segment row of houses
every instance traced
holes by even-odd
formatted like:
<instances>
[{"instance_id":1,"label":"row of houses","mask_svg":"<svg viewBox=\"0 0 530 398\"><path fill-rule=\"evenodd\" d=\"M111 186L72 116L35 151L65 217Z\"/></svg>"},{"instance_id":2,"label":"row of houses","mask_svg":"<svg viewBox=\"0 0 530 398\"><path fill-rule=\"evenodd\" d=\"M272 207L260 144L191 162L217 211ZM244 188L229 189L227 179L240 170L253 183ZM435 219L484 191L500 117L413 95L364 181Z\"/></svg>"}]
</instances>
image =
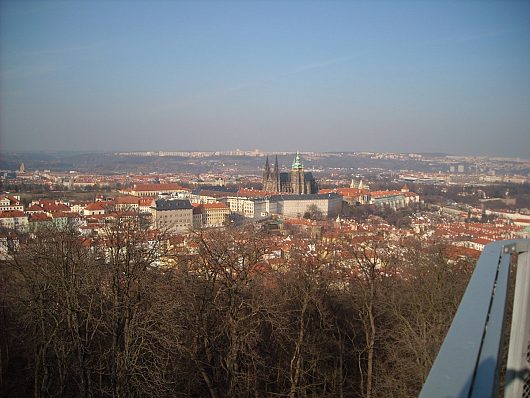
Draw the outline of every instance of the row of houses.
<instances>
[{"instance_id":1,"label":"row of houses","mask_svg":"<svg viewBox=\"0 0 530 398\"><path fill-rule=\"evenodd\" d=\"M352 205L366 205L387 206L394 209L404 208L412 204L420 202L420 196L416 193L410 191L407 185L405 185L399 190L393 190L371 191L365 188L339 188L323 190L320 190L319 193L325 193L334 192L340 194L343 198L344 201Z\"/></svg>"},{"instance_id":2,"label":"row of houses","mask_svg":"<svg viewBox=\"0 0 530 398\"><path fill-rule=\"evenodd\" d=\"M224 203L191 203L189 199L159 199L138 195L140 196L120 196L110 200L98 197L95 202L64 202L56 200L43 199L31 202L25 210L18 197L10 196L0 196L0 228L25 231L33 231L43 226L54 226L61 227L70 224L79 226L84 232L89 233L96 231L111 219L141 215L147 216L156 228L167 227L174 231L183 231L192 228L216 227L228 224L230 210Z\"/></svg>"}]
</instances>

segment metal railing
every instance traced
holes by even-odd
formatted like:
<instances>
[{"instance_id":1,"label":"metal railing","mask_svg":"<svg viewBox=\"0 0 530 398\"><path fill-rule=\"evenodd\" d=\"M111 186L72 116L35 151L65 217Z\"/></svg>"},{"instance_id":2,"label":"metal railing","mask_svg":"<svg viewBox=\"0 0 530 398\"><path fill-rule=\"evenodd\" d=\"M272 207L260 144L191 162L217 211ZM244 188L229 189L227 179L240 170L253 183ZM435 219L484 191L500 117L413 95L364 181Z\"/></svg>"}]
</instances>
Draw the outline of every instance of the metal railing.
<instances>
[{"instance_id":1,"label":"metal railing","mask_svg":"<svg viewBox=\"0 0 530 398\"><path fill-rule=\"evenodd\" d=\"M420 394L420 398L470 398L497 397L501 388L501 369L506 369L502 387L504 391L504 397L515 398L530 398L530 256L529 251L530 239L493 242L485 247L479 259L450 328L430 371ZM517 255L517 266L507 363L503 362L503 352L507 309L511 306L508 300L510 274L513 255Z\"/></svg>"}]
</instances>

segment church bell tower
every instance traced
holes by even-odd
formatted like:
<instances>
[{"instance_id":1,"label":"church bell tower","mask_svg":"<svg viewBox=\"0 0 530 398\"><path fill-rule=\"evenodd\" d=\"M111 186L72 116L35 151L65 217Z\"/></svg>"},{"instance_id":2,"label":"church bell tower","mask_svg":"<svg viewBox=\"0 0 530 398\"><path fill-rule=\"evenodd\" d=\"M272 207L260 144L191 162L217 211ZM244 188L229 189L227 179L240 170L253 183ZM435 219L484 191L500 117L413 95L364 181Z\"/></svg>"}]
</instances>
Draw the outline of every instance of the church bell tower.
<instances>
[{"instance_id":1,"label":"church bell tower","mask_svg":"<svg viewBox=\"0 0 530 398\"><path fill-rule=\"evenodd\" d=\"M296 156L293 162L291 172L291 189L294 194L303 194L307 193L305 183L305 176L303 166L301 162L299 152L297 152Z\"/></svg>"}]
</instances>

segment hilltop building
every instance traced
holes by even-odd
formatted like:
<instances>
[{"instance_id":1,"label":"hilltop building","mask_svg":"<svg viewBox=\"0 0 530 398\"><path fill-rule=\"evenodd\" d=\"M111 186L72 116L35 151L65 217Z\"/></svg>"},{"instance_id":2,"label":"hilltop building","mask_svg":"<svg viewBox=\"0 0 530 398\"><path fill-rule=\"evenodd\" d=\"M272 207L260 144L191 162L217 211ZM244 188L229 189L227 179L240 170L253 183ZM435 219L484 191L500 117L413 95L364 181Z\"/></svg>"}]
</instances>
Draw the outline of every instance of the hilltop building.
<instances>
[{"instance_id":1,"label":"hilltop building","mask_svg":"<svg viewBox=\"0 0 530 398\"><path fill-rule=\"evenodd\" d=\"M314 194L318 192L318 188L315 180L311 172L305 172L298 151L293 162L290 172L280 172L279 168L277 155L272 171L270 166L268 156L266 160L263 176L263 190L268 192L285 193L290 193L299 195L306 194Z\"/></svg>"},{"instance_id":2,"label":"hilltop building","mask_svg":"<svg viewBox=\"0 0 530 398\"><path fill-rule=\"evenodd\" d=\"M143 196L156 197L160 195L171 194L176 194L190 191L175 183L151 183L149 184L135 184L133 188L129 190L121 190L120 193L125 194L143 197Z\"/></svg>"},{"instance_id":3,"label":"hilltop building","mask_svg":"<svg viewBox=\"0 0 530 398\"><path fill-rule=\"evenodd\" d=\"M185 232L193 228L193 207L188 199L174 199L170 200L164 199L157 199L151 209L152 217L154 225L156 228L172 232Z\"/></svg>"},{"instance_id":4,"label":"hilltop building","mask_svg":"<svg viewBox=\"0 0 530 398\"><path fill-rule=\"evenodd\" d=\"M252 195L253 191L249 190L240 190L236 196L228 196L222 199L227 205L233 213L238 214L250 219L259 220L267 218L273 215L278 215L286 217L301 217L312 208L316 209L321 213L323 217L335 217L339 214L342 204L342 196L333 192L329 192L322 194L284 195L280 194L276 195L264 195L264 191L257 191L257 195Z\"/></svg>"}]
</instances>

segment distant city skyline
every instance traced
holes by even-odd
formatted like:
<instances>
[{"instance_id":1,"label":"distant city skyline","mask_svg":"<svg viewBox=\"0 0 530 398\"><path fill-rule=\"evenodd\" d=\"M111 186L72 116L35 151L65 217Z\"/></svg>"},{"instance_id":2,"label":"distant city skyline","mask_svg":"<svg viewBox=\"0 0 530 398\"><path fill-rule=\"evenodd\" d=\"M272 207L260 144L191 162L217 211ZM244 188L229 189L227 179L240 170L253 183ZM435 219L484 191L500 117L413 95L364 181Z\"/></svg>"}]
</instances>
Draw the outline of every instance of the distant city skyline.
<instances>
[{"instance_id":1,"label":"distant city skyline","mask_svg":"<svg viewBox=\"0 0 530 398\"><path fill-rule=\"evenodd\" d=\"M208 151L245 150L278 151L417 152L530 158L530 2L515 1L463 2L427 1L374 2L318 1L252 2L228 1L2 1L0 8L0 152L41 150L172 151Z\"/></svg>"}]
</instances>

